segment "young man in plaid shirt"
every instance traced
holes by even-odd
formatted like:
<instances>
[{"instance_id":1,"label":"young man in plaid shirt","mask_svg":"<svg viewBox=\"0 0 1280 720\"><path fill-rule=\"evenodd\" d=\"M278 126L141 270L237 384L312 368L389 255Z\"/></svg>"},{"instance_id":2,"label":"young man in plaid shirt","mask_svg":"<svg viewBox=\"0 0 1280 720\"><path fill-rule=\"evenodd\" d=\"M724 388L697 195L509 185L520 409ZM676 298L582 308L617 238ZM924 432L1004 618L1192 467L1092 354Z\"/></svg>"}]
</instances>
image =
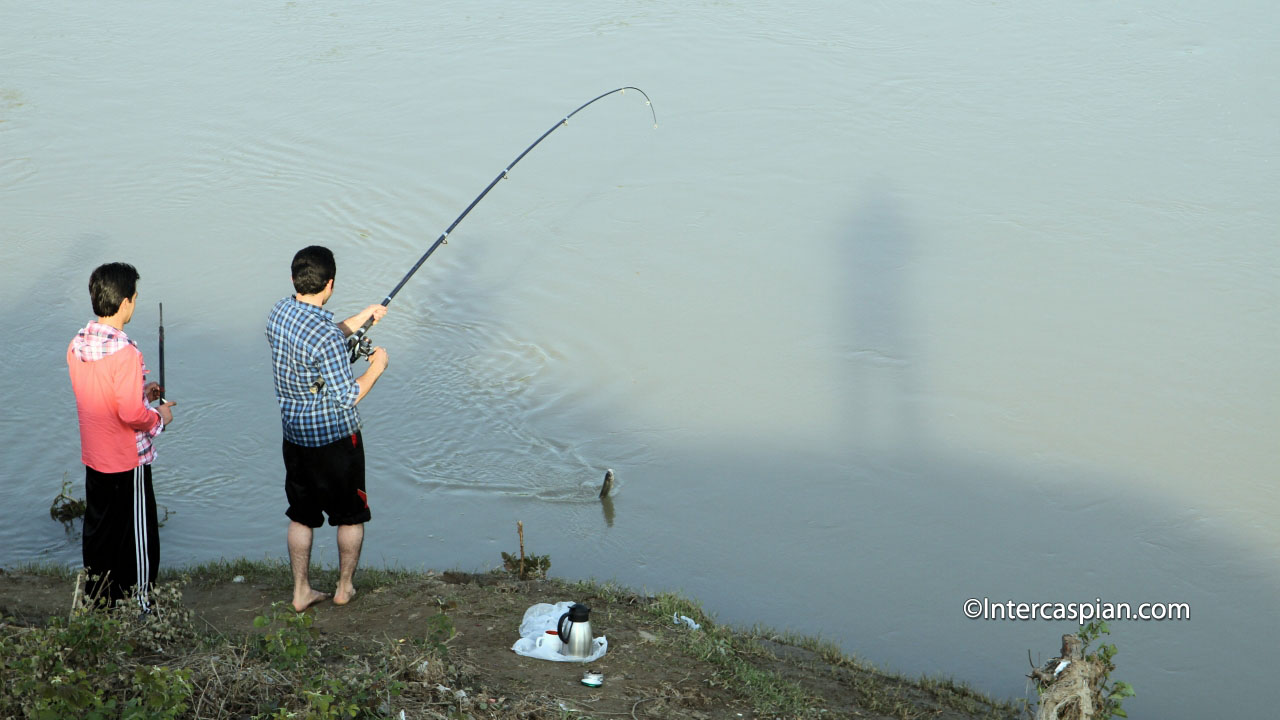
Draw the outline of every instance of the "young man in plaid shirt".
<instances>
[{"instance_id":1,"label":"young man in plaid shirt","mask_svg":"<svg viewBox=\"0 0 1280 720\"><path fill-rule=\"evenodd\" d=\"M67 348L67 364L75 398L86 477L86 505L82 545L83 562L91 577L87 589L89 597L113 601L123 599L131 589L141 612L150 612L149 593L159 567L159 541L151 465L157 455L151 441L173 420L171 401L152 408L146 403L160 399L163 389L153 382L144 382L148 372L137 344L122 331L136 309L138 271L127 263L108 263L94 269L88 286L95 319L78 332Z\"/></svg>"},{"instance_id":2,"label":"young man in plaid shirt","mask_svg":"<svg viewBox=\"0 0 1280 720\"><path fill-rule=\"evenodd\" d=\"M296 294L280 300L268 315L266 333L272 354L275 388L282 419L288 527L287 542L294 581L293 606L298 612L331 596L310 588L308 573L314 529L321 526L326 514L331 525L336 526L339 555L339 578L332 600L338 605L349 603L356 593L352 582L362 548L365 522L372 519L365 489L365 462L360 419L356 407L389 365L386 350L377 346L368 358L369 366L360 377L353 376L345 339L372 317L376 324L386 313L386 307L377 303L338 324L324 307L333 294L336 265L332 251L317 245L299 250L292 262L292 279Z\"/></svg>"}]
</instances>

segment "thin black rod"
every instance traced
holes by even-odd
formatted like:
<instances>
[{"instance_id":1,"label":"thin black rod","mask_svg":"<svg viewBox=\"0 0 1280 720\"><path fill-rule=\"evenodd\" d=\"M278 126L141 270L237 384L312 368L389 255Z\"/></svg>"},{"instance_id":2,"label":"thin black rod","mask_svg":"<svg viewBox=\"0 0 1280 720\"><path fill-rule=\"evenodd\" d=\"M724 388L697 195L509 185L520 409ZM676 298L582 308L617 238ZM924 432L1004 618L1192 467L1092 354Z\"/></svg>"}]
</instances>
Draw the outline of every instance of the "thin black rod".
<instances>
[{"instance_id":1,"label":"thin black rod","mask_svg":"<svg viewBox=\"0 0 1280 720\"><path fill-rule=\"evenodd\" d=\"M443 232L385 298L380 304L387 307L395 296L440 245L447 244L447 237L469 213L522 159L555 130L564 125L576 114L597 101L613 94L633 90L639 92L644 98L651 111L655 127L657 126L656 113L653 109L651 101L645 92L638 88L627 86L604 93L583 104L553 125L506 166ZM372 324L371 317L361 328L347 340L353 345L359 341Z\"/></svg>"},{"instance_id":2,"label":"thin black rod","mask_svg":"<svg viewBox=\"0 0 1280 720\"><path fill-rule=\"evenodd\" d=\"M159 348L158 352L159 362L159 388L161 396L161 403L165 402L164 397L166 392L164 348L165 336L163 322L163 304L159 303L159 327L158 334Z\"/></svg>"}]
</instances>

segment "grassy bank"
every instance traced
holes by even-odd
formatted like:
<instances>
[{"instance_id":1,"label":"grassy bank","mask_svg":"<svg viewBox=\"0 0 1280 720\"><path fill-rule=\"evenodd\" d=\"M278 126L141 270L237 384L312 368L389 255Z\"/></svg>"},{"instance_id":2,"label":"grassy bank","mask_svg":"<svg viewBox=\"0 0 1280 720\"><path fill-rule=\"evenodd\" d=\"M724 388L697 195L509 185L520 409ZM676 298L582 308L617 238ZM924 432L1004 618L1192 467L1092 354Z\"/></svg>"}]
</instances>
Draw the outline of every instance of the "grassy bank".
<instances>
[{"instance_id":1,"label":"grassy bank","mask_svg":"<svg viewBox=\"0 0 1280 720\"><path fill-rule=\"evenodd\" d=\"M517 579L507 574L361 569L356 601L340 608L325 602L300 615L286 604L292 584L286 564L237 560L163 572L155 596L156 612L143 621L131 610L70 612L75 576L63 569L39 567L9 568L0 573L0 658L0 717L169 718L668 718L1016 718L1023 704L995 701L946 679L903 677L885 673L818 639L719 625L694 601L675 594L647 595L611 584ZM589 666L532 659L512 653L523 611L535 603L565 600L589 604L593 630L608 637L609 652ZM584 668L604 674L605 684L596 689L579 683ZM333 569L315 568L313 585L330 588L336 578ZM684 615L702 626L697 631L672 619Z\"/></svg>"}]
</instances>

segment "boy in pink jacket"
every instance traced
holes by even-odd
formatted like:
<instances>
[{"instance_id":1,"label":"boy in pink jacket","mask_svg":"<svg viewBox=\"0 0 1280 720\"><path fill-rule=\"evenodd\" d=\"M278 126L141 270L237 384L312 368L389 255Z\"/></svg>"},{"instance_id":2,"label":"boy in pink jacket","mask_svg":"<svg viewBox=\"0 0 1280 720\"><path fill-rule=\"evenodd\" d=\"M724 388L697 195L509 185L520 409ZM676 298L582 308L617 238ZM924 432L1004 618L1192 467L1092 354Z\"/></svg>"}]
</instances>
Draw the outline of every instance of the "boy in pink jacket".
<instances>
[{"instance_id":1,"label":"boy in pink jacket","mask_svg":"<svg viewBox=\"0 0 1280 720\"><path fill-rule=\"evenodd\" d=\"M151 465L157 454L151 442L173 419L170 401L151 409L147 403L163 396L157 383L145 383L147 369L137 345L122 330L131 319L136 305L138 273L132 265L112 262L94 269L88 286L96 319L78 332L67 349L67 364L76 401L82 450L82 461L86 467L86 513L84 518L82 556L90 576L89 595L114 602L131 594L143 614L150 611L148 595L159 567L159 544Z\"/></svg>"}]
</instances>

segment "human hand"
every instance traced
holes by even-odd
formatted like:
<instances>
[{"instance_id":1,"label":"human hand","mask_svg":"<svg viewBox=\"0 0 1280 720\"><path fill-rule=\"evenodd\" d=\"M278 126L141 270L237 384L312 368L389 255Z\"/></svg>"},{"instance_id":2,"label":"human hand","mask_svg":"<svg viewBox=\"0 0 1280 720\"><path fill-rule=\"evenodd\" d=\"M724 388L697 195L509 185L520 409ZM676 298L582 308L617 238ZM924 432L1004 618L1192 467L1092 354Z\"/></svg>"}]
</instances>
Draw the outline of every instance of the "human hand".
<instances>
[{"instance_id":1,"label":"human hand","mask_svg":"<svg viewBox=\"0 0 1280 720\"><path fill-rule=\"evenodd\" d=\"M153 402L162 398L163 396L163 388L156 382L149 382L144 387L144 396L147 402Z\"/></svg>"},{"instance_id":2,"label":"human hand","mask_svg":"<svg viewBox=\"0 0 1280 720\"><path fill-rule=\"evenodd\" d=\"M380 373L388 367L389 363L388 353L384 347L376 346L368 357L368 361L374 369Z\"/></svg>"},{"instance_id":3,"label":"human hand","mask_svg":"<svg viewBox=\"0 0 1280 720\"><path fill-rule=\"evenodd\" d=\"M375 325L387 314L388 309L385 305L379 304L375 304L366 308L364 312L368 314L372 319Z\"/></svg>"},{"instance_id":4,"label":"human hand","mask_svg":"<svg viewBox=\"0 0 1280 720\"><path fill-rule=\"evenodd\" d=\"M171 408L177 404L174 402L165 402L155 408L160 414L163 425L167 427L173 420L173 414Z\"/></svg>"}]
</instances>

